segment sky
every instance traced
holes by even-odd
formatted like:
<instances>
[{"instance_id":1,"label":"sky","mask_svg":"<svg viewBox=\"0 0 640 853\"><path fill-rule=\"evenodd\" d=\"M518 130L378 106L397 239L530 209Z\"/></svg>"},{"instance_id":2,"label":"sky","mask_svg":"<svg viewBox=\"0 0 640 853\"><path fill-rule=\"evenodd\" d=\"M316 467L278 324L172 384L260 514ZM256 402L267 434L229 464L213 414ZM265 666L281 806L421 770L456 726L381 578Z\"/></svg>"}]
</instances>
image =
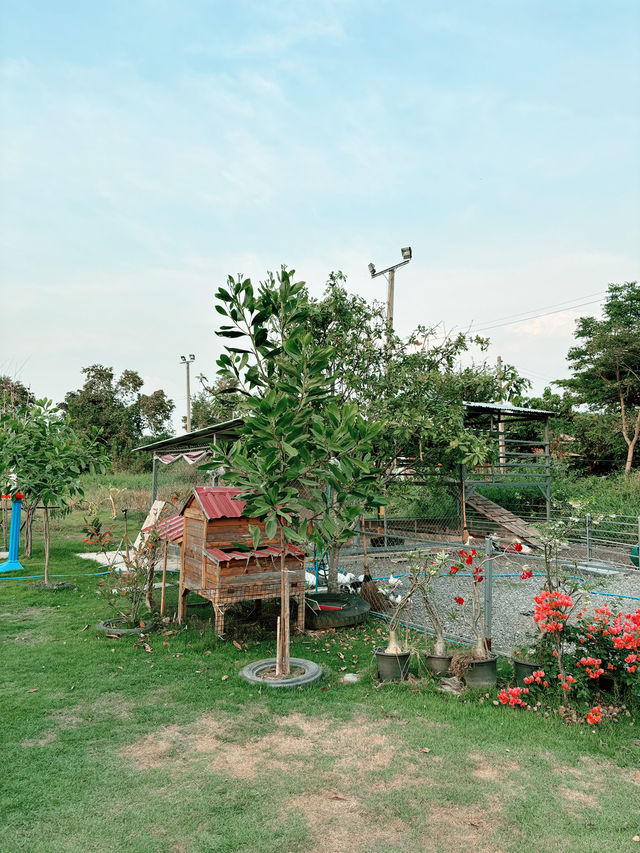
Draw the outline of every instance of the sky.
<instances>
[{"instance_id":1,"label":"sky","mask_svg":"<svg viewBox=\"0 0 640 853\"><path fill-rule=\"evenodd\" d=\"M258 280L285 263L320 297L330 270L343 270L351 290L371 299L386 299L385 278L370 279L368 262L381 269L400 260L400 248L411 245L414 259L395 275L395 328L405 336L416 324L483 331L493 341L485 358L513 363L539 393L549 381L569 375L566 360L577 316L599 314L608 283L637 280L640 254L640 6L636 0L403 0L109 0L3 0L0 16L0 314L2 318L0 370L57 402L84 382L80 368L97 363L140 372L148 394L161 386L177 404L175 426L185 410L183 354L195 353L194 372L213 377L220 348L213 294L219 285L238 272Z\"/></svg>"}]
</instances>

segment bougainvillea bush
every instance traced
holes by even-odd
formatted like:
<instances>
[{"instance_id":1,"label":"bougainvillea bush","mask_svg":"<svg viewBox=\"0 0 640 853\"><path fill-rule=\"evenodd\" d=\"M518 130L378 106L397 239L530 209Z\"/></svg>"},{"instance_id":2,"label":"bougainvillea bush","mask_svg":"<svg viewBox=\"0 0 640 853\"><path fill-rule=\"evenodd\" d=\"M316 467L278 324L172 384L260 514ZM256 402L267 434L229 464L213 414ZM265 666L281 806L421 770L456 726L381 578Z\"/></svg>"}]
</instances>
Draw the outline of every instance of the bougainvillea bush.
<instances>
[{"instance_id":1,"label":"bougainvillea bush","mask_svg":"<svg viewBox=\"0 0 640 853\"><path fill-rule=\"evenodd\" d=\"M534 620L540 633L535 646L540 655L540 668L524 679L526 688L504 688L498 694L496 703L517 707L530 707L545 696L550 698L560 690L564 701L592 703L602 690L613 695L614 699L635 704L640 702L640 608L632 613L616 612L607 604L590 612L584 607L576 612L576 603L572 597L557 590L542 590L535 598ZM594 704L583 717L590 726L601 722L603 713L600 705ZM576 619L568 620L573 613Z\"/></svg>"}]
</instances>

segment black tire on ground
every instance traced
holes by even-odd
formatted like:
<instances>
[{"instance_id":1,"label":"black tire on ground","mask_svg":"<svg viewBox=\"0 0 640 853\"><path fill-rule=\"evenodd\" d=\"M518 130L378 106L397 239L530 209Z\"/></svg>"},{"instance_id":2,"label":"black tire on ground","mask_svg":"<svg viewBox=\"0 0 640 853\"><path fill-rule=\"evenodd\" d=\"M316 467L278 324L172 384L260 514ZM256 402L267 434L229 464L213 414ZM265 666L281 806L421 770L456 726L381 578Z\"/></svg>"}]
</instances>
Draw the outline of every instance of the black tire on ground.
<instances>
[{"instance_id":1,"label":"black tire on ground","mask_svg":"<svg viewBox=\"0 0 640 853\"><path fill-rule=\"evenodd\" d=\"M295 658L290 659L291 669L304 669L303 673L279 680L269 679L261 677L260 673L275 668L276 658L269 658L257 661L247 665L239 672L239 676L251 684L279 688L295 688L308 686L317 682L322 678L322 668L315 662L303 659Z\"/></svg>"},{"instance_id":2,"label":"black tire on ground","mask_svg":"<svg viewBox=\"0 0 640 853\"><path fill-rule=\"evenodd\" d=\"M308 593L307 597L321 604L340 607L344 609L333 611L316 611L307 605L305 616L305 623L307 628L314 630L352 626L365 621L370 610L370 604L357 595L345 593Z\"/></svg>"}]
</instances>

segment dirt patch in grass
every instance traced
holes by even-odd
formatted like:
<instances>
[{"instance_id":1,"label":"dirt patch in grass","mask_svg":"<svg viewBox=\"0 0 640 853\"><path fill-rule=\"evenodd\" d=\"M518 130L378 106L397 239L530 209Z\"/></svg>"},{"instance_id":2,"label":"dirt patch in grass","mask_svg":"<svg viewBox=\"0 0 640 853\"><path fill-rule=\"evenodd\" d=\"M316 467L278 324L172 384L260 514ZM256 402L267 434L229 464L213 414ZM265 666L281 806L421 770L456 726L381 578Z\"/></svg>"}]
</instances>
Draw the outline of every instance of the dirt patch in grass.
<instances>
[{"instance_id":1,"label":"dirt patch in grass","mask_svg":"<svg viewBox=\"0 0 640 853\"><path fill-rule=\"evenodd\" d=\"M354 796L330 790L326 790L315 794L304 794L292 798L283 805L284 814L293 811L304 815L310 838L309 853L326 853L326 851L340 851L340 853L356 853L369 850L376 844L384 844L385 848L392 848L397 850L414 849L402 846L402 836L409 828L399 820L385 820L382 826L378 815L368 813L363 804Z\"/></svg>"},{"instance_id":2,"label":"dirt patch in grass","mask_svg":"<svg viewBox=\"0 0 640 853\"><path fill-rule=\"evenodd\" d=\"M52 731L47 731L39 738L22 741L21 745L23 748L42 747L54 741L57 737L57 733Z\"/></svg>"},{"instance_id":3,"label":"dirt patch in grass","mask_svg":"<svg viewBox=\"0 0 640 853\"><path fill-rule=\"evenodd\" d=\"M110 693L90 702L81 702L67 708L57 709L49 713L49 720L57 725L60 730L72 729L82 724L90 723L94 720L102 720L106 717L113 717L117 719L127 719L131 717L131 711L134 706L133 702L122 695L117 693Z\"/></svg>"},{"instance_id":4,"label":"dirt patch in grass","mask_svg":"<svg viewBox=\"0 0 640 853\"><path fill-rule=\"evenodd\" d=\"M507 773L519 770L520 768L516 762L510 761L502 761L494 763L488 762L485 756L477 753L469 753L468 758L475 766L472 773L474 777L485 781L498 782Z\"/></svg>"},{"instance_id":5,"label":"dirt patch in grass","mask_svg":"<svg viewBox=\"0 0 640 853\"><path fill-rule=\"evenodd\" d=\"M133 762L138 769L142 770L157 769L164 766L169 754L172 750L181 733L181 729L179 725L165 726L156 732L146 736L136 743L128 745L120 749L120 755L126 762Z\"/></svg>"},{"instance_id":6,"label":"dirt patch in grass","mask_svg":"<svg viewBox=\"0 0 640 853\"><path fill-rule=\"evenodd\" d=\"M595 808L597 804L597 800L595 796L582 790L573 789L565 786L560 786L557 790L562 798L564 807L566 811L575 816L579 815L585 808Z\"/></svg>"},{"instance_id":7,"label":"dirt patch in grass","mask_svg":"<svg viewBox=\"0 0 640 853\"><path fill-rule=\"evenodd\" d=\"M495 847L492 841L494 831L502 822L499 804L495 802L488 805L478 803L467 805L450 805L432 804L428 809L429 832L421 841L419 849L426 852L445 849L481 851L481 853L501 853L500 849Z\"/></svg>"}]
</instances>

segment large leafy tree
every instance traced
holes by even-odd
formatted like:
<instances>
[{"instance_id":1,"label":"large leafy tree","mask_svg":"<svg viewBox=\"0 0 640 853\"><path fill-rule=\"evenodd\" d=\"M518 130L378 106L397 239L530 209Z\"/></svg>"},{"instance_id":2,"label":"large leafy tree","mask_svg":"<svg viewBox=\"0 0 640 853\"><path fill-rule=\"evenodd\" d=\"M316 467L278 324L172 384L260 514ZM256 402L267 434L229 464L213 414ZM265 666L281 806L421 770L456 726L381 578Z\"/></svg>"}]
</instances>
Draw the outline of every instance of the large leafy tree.
<instances>
[{"instance_id":1,"label":"large leafy tree","mask_svg":"<svg viewBox=\"0 0 640 853\"><path fill-rule=\"evenodd\" d=\"M583 317L578 320L575 335L578 343L568 351L568 357L574 376L556 383L570 390L576 403L587 405L592 412L615 414L619 416L619 427L627 448L624 470L628 474L631 470L640 432L640 287L635 281L622 284L610 284L603 310L603 318Z\"/></svg>"},{"instance_id":2,"label":"large leafy tree","mask_svg":"<svg viewBox=\"0 0 640 853\"><path fill-rule=\"evenodd\" d=\"M158 390L148 395L140 393L144 382L136 371L126 370L117 379L113 368L95 364L81 369L86 379L82 388L66 394L60 407L68 413L70 422L78 433L89 437L96 428L100 433L99 440L115 462L127 460L130 450L141 442L143 433L158 438L168 434L169 420L175 404L168 398L163 390Z\"/></svg>"},{"instance_id":3,"label":"large leafy tree","mask_svg":"<svg viewBox=\"0 0 640 853\"><path fill-rule=\"evenodd\" d=\"M45 585L49 585L50 532L49 521L49 507L53 505L64 507L74 495L82 495L80 476L83 470L103 469L106 460L95 430L91 436L79 435L49 400L38 400L31 407L0 413L0 474L3 484L3 491L11 491L15 477L15 487L24 494L25 504L28 508L27 519L27 531L30 538L30 525L36 507L43 506L44 515L45 567Z\"/></svg>"},{"instance_id":4,"label":"large leafy tree","mask_svg":"<svg viewBox=\"0 0 640 853\"><path fill-rule=\"evenodd\" d=\"M387 328L385 306L347 293L344 274L337 272L330 275L323 299L313 303L311 322L315 340L322 345L332 344L332 366L335 377L335 393L342 399L356 401L363 415L381 426L374 448L379 467L386 469L389 475L397 467L397 459L410 459L412 469L421 468L423 474L445 467L454 468L461 462L472 465L484 461L493 450L490 443L463 427L463 399L497 400L506 395L510 398L521 394L527 384L510 365L500 379L495 368L484 364L461 369L460 358L474 346L483 351L488 343L485 339L462 334L444 335L440 328L420 326L405 340Z\"/></svg>"},{"instance_id":5,"label":"large leafy tree","mask_svg":"<svg viewBox=\"0 0 640 853\"><path fill-rule=\"evenodd\" d=\"M287 542L303 545L310 540L338 542L345 538L364 507L376 499L377 479L370 452L378 427L362 418L355 403L336 396L336 378L331 368L334 353L331 346L318 345L310 329L311 308L303 282L294 282L294 273L283 268L275 279L271 274L256 293L249 279L228 280L227 287L218 289L216 311L228 320L217 333L230 341L218 361L220 375L243 399L244 424L238 440L227 453L218 454L207 467L225 466L224 482L241 487L248 515L265 520L266 537L279 539L281 550L281 626L276 671L285 676L289 671L289 600L285 553ZM260 541L260 528L253 529L255 547Z\"/></svg>"}]
</instances>

